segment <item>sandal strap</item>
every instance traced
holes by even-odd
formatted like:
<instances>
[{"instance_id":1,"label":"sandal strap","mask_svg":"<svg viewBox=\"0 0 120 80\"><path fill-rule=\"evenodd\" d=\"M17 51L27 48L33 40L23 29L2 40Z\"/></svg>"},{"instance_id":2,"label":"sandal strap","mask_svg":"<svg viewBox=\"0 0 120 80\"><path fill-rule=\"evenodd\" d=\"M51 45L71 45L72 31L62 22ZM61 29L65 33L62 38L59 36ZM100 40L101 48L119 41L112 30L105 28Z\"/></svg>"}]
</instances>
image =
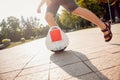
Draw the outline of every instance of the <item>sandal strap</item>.
<instances>
[{"instance_id":1,"label":"sandal strap","mask_svg":"<svg viewBox=\"0 0 120 80\"><path fill-rule=\"evenodd\" d=\"M109 31L108 30L107 26L105 29L101 30L103 32Z\"/></svg>"},{"instance_id":2,"label":"sandal strap","mask_svg":"<svg viewBox=\"0 0 120 80\"><path fill-rule=\"evenodd\" d=\"M108 38L111 37L111 33L112 35L111 30L108 34L104 35L104 38Z\"/></svg>"},{"instance_id":3,"label":"sandal strap","mask_svg":"<svg viewBox=\"0 0 120 80\"><path fill-rule=\"evenodd\" d=\"M108 29L109 25L108 25L105 23L104 23L106 27L106 28L100 31L104 32L108 31Z\"/></svg>"},{"instance_id":4,"label":"sandal strap","mask_svg":"<svg viewBox=\"0 0 120 80\"><path fill-rule=\"evenodd\" d=\"M106 24L108 23L104 23L106 27L106 28L100 31L104 32L109 31L111 28L111 24L110 23Z\"/></svg>"},{"instance_id":5,"label":"sandal strap","mask_svg":"<svg viewBox=\"0 0 120 80\"><path fill-rule=\"evenodd\" d=\"M111 24L110 23L107 24L107 23L104 23L106 27L105 29L101 30L102 32L105 32L108 31L108 34L104 35L104 38L108 40L105 40L105 42L109 42L112 39ZM108 39L107 39L108 38Z\"/></svg>"},{"instance_id":6,"label":"sandal strap","mask_svg":"<svg viewBox=\"0 0 120 80\"><path fill-rule=\"evenodd\" d=\"M105 40L105 42L109 42L112 38L111 36L109 39Z\"/></svg>"},{"instance_id":7,"label":"sandal strap","mask_svg":"<svg viewBox=\"0 0 120 80\"><path fill-rule=\"evenodd\" d=\"M111 31L107 37L109 39L105 40L105 42L109 42L112 38L112 33Z\"/></svg>"}]
</instances>

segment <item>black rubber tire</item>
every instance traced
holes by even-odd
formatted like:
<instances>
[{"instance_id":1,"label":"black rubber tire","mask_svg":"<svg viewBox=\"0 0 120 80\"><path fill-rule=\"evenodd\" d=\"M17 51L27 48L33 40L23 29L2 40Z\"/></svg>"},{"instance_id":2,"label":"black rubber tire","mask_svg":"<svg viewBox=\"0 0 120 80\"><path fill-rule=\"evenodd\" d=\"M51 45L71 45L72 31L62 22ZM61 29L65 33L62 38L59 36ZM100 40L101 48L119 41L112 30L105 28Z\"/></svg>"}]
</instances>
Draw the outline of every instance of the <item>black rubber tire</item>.
<instances>
[{"instance_id":1,"label":"black rubber tire","mask_svg":"<svg viewBox=\"0 0 120 80\"><path fill-rule=\"evenodd\" d=\"M50 50L53 52L58 53L63 52L66 48L66 47L60 50L56 50L58 51Z\"/></svg>"}]
</instances>

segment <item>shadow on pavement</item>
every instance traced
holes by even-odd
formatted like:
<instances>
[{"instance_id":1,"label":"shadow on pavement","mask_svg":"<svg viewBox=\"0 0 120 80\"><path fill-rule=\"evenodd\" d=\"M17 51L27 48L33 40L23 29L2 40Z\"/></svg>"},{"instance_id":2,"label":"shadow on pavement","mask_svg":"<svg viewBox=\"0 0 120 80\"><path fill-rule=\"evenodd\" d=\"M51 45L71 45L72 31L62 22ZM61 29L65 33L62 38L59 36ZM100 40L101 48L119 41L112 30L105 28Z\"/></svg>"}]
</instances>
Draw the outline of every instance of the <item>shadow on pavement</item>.
<instances>
[{"instance_id":1,"label":"shadow on pavement","mask_svg":"<svg viewBox=\"0 0 120 80\"><path fill-rule=\"evenodd\" d=\"M68 50L69 51L65 51L60 53L56 53L52 54L50 58L51 62L59 66L59 68L60 68L64 71L71 76L71 77L64 79L63 78L65 77L63 76L62 80L70 80L68 79L73 80L75 79L71 79L74 78L78 80L109 80L106 76L101 73L90 61L84 54L76 51ZM61 74L61 75L57 77L59 78L63 75ZM73 60L73 59L77 59L76 60L76 62ZM87 64L84 62L88 61L86 62L90 64ZM82 60L80 57L80 56L83 58ZM96 73L96 72L100 74L99 75L97 74ZM77 60L78 59L80 59L80 61ZM90 67L88 66L92 66L92 68ZM79 56L77 55L78 53L79 55ZM59 71L58 73L60 74ZM62 79L57 79L60 80ZM56 72L55 70L54 72ZM73 57L74 55L74 58ZM86 60L83 60L84 59Z\"/></svg>"},{"instance_id":2,"label":"shadow on pavement","mask_svg":"<svg viewBox=\"0 0 120 80\"><path fill-rule=\"evenodd\" d=\"M110 44L113 45L120 46L120 44Z\"/></svg>"}]
</instances>

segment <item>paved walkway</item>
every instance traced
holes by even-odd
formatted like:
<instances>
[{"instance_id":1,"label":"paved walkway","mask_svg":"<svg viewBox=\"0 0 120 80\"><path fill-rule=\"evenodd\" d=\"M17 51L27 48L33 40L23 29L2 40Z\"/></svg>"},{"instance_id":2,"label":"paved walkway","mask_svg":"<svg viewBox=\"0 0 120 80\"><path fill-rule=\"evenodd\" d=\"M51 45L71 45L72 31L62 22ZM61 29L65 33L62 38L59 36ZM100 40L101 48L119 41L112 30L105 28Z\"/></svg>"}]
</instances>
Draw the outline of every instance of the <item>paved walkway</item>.
<instances>
[{"instance_id":1,"label":"paved walkway","mask_svg":"<svg viewBox=\"0 0 120 80\"><path fill-rule=\"evenodd\" d=\"M120 24L115 24L113 25L112 26L113 36L114 36L111 42L107 43L104 42L103 34L101 32L98 28L89 29L68 33L68 38L69 36L70 43L66 51L60 54L55 54L45 48L45 38L33 41L33 42L26 43L15 47L3 50L0 51L0 80L120 80Z\"/></svg>"}]
</instances>

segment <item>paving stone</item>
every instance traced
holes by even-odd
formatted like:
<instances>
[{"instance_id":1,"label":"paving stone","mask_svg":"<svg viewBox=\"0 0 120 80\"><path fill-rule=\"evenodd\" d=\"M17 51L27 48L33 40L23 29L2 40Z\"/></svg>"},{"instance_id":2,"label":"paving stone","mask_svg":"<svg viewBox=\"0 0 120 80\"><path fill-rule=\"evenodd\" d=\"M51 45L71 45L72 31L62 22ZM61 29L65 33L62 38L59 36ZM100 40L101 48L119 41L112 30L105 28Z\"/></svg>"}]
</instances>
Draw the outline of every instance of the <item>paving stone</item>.
<instances>
[{"instance_id":1,"label":"paving stone","mask_svg":"<svg viewBox=\"0 0 120 80\"><path fill-rule=\"evenodd\" d=\"M48 80L48 71L43 71L45 72L34 73L27 75L17 77L15 80Z\"/></svg>"},{"instance_id":2,"label":"paving stone","mask_svg":"<svg viewBox=\"0 0 120 80\"><path fill-rule=\"evenodd\" d=\"M18 75L21 76L31 74L41 72L49 70L49 64L45 64L47 65L33 66L35 67L24 68L23 71Z\"/></svg>"},{"instance_id":3,"label":"paving stone","mask_svg":"<svg viewBox=\"0 0 120 80\"><path fill-rule=\"evenodd\" d=\"M1 56L0 57L0 73L9 72L9 71L18 70L22 68L23 68L23 67L26 63L30 61L35 54L36 53L39 51L34 51L34 54L32 51L28 50L26 51L22 49L25 49L28 47L23 46L23 48L20 46L20 49L19 47L18 49L19 46L17 46L17 47L16 46L14 51L14 48L10 48L10 49L0 51Z\"/></svg>"},{"instance_id":4,"label":"paving stone","mask_svg":"<svg viewBox=\"0 0 120 80\"><path fill-rule=\"evenodd\" d=\"M42 53L39 54L32 59L25 67L25 68L39 65L49 64L50 60L50 54Z\"/></svg>"},{"instance_id":5,"label":"paving stone","mask_svg":"<svg viewBox=\"0 0 120 80\"><path fill-rule=\"evenodd\" d=\"M62 80L66 79L70 77L73 77L81 75L86 74L92 71L86 66L86 65L81 62L77 62L79 63L70 64L72 65L67 65L63 67L52 69L50 71L50 79L53 80Z\"/></svg>"},{"instance_id":6,"label":"paving stone","mask_svg":"<svg viewBox=\"0 0 120 80\"><path fill-rule=\"evenodd\" d=\"M52 66L51 64L51 68L61 66L68 65L66 64L71 64L76 62L80 62L81 60L72 52L74 51L68 50L70 51L66 51L62 53L58 54L52 54L50 58Z\"/></svg>"},{"instance_id":7,"label":"paving stone","mask_svg":"<svg viewBox=\"0 0 120 80\"><path fill-rule=\"evenodd\" d=\"M120 80L120 66L115 66L117 67L113 67L102 71L96 73L101 77L102 80ZM107 78L107 79L104 77L105 75ZM103 75L101 75L102 72Z\"/></svg>"},{"instance_id":8,"label":"paving stone","mask_svg":"<svg viewBox=\"0 0 120 80\"><path fill-rule=\"evenodd\" d=\"M83 49L82 48L82 53L86 54L98 52L103 50L104 52L106 50L107 51L113 48L114 48L118 47L116 45L112 45L107 43L106 44L104 43L101 45L100 45L96 44L98 45L94 44L97 46L94 47L90 46L90 48L87 48L87 47ZM81 51L80 49L79 51Z\"/></svg>"},{"instance_id":9,"label":"paving stone","mask_svg":"<svg viewBox=\"0 0 120 80\"><path fill-rule=\"evenodd\" d=\"M98 29L96 28L97 29L87 31L87 30L80 31L71 33L69 36L71 36L70 38L71 42L68 48L74 50L85 54L86 53L90 53L97 52L102 50L106 50L115 46L117 45L110 45L113 44L119 44L120 40L120 37L119 39L120 35L118 38L117 38L113 36L113 37L112 41L109 42L111 43L108 43L104 42L104 40L103 35L100 35L100 33ZM117 31L112 31L114 32L113 35L114 35L115 32L119 32ZM74 39L72 36L75 36ZM73 45L77 45L78 46L73 46ZM113 40L117 40L117 42L115 41ZM116 28L112 28L115 29L116 30ZM89 33L89 37L88 35ZM78 44L79 42L79 46ZM78 34L80 35L77 35Z\"/></svg>"},{"instance_id":10,"label":"paving stone","mask_svg":"<svg viewBox=\"0 0 120 80\"><path fill-rule=\"evenodd\" d=\"M95 45L97 42L94 41L95 39L94 36L97 34L97 36L101 34L98 33L99 30L98 30L98 28L94 28L94 30L91 29L89 29L89 31L86 30L76 31L76 32L69 33L69 40L70 40L70 45L68 46L68 48L72 48L72 49L77 50L78 48L79 50L81 49L81 50L85 48L96 47L96 46L101 45L101 44ZM100 39L100 38L97 38L97 39ZM89 36L88 36L89 33ZM73 37L73 36L75 36ZM78 35L79 34L79 35ZM84 35L83 34L84 34ZM103 44L102 44L103 45ZM73 45L74 45L74 46Z\"/></svg>"},{"instance_id":11,"label":"paving stone","mask_svg":"<svg viewBox=\"0 0 120 80\"><path fill-rule=\"evenodd\" d=\"M88 73L88 74L81 76L68 79L64 79L67 80L102 80L94 73Z\"/></svg>"},{"instance_id":12,"label":"paving stone","mask_svg":"<svg viewBox=\"0 0 120 80\"><path fill-rule=\"evenodd\" d=\"M119 30L120 30L120 29L113 31L114 32L113 35L112 41L110 43L116 44L120 42L120 34L118 30ZM114 27L113 29L115 29Z\"/></svg>"},{"instance_id":13,"label":"paving stone","mask_svg":"<svg viewBox=\"0 0 120 80\"><path fill-rule=\"evenodd\" d=\"M58 68L50 70L50 80L65 80L63 79L67 78L72 76L69 74L61 68Z\"/></svg>"},{"instance_id":14,"label":"paving stone","mask_svg":"<svg viewBox=\"0 0 120 80\"><path fill-rule=\"evenodd\" d=\"M28 55L28 56L23 55L25 56L17 56L13 55L15 56L8 56L4 57L4 60L3 58L1 63L0 61L0 73L9 72L9 71L18 70L22 69L25 64L33 57ZM0 60L1 60L1 59L0 58Z\"/></svg>"},{"instance_id":15,"label":"paving stone","mask_svg":"<svg viewBox=\"0 0 120 80\"><path fill-rule=\"evenodd\" d=\"M113 54L115 54L119 52L120 52L120 46L115 47L107 50L105 50ZM116 45L118 44L114 44L112 45Z\"/></svg>"},{"instance_id":16,"label":"paving stone","mask_svg":"<svg viewBox=\"0 0 120 80\"><path fill-rule=\"evenodd\" d=\"M82 61L89 60L102 57L108 55L112 53L102 50L104 51L93 52L95 53L90 53L86 54L74 51L73 52L75 55L79 57Z\"/></svg>"},{"instance_id":17,"label":"paving stone","mask_svg":"<svg viewBox=\"0 0 120 80\"><path fill-rule=\"evenodd\" d=\"M0 80L13 80L15 77L20 71L15 71L11 72L2 74L0 74Z\"/></svg>"},{"instance_id":18,"label":"paving stone","mask_svg":"<svg viewBox=\"0 0 120 80\"><path fill-rule=\"evenodd\" d=\"M116 53L118 54L113 54L102 57L94 59L89 61L85 61L86 64L90 67L91 67L92 70L96 71L105 69L115 66L120 65L120 53Z\"/></svg>"}]
</instances>

